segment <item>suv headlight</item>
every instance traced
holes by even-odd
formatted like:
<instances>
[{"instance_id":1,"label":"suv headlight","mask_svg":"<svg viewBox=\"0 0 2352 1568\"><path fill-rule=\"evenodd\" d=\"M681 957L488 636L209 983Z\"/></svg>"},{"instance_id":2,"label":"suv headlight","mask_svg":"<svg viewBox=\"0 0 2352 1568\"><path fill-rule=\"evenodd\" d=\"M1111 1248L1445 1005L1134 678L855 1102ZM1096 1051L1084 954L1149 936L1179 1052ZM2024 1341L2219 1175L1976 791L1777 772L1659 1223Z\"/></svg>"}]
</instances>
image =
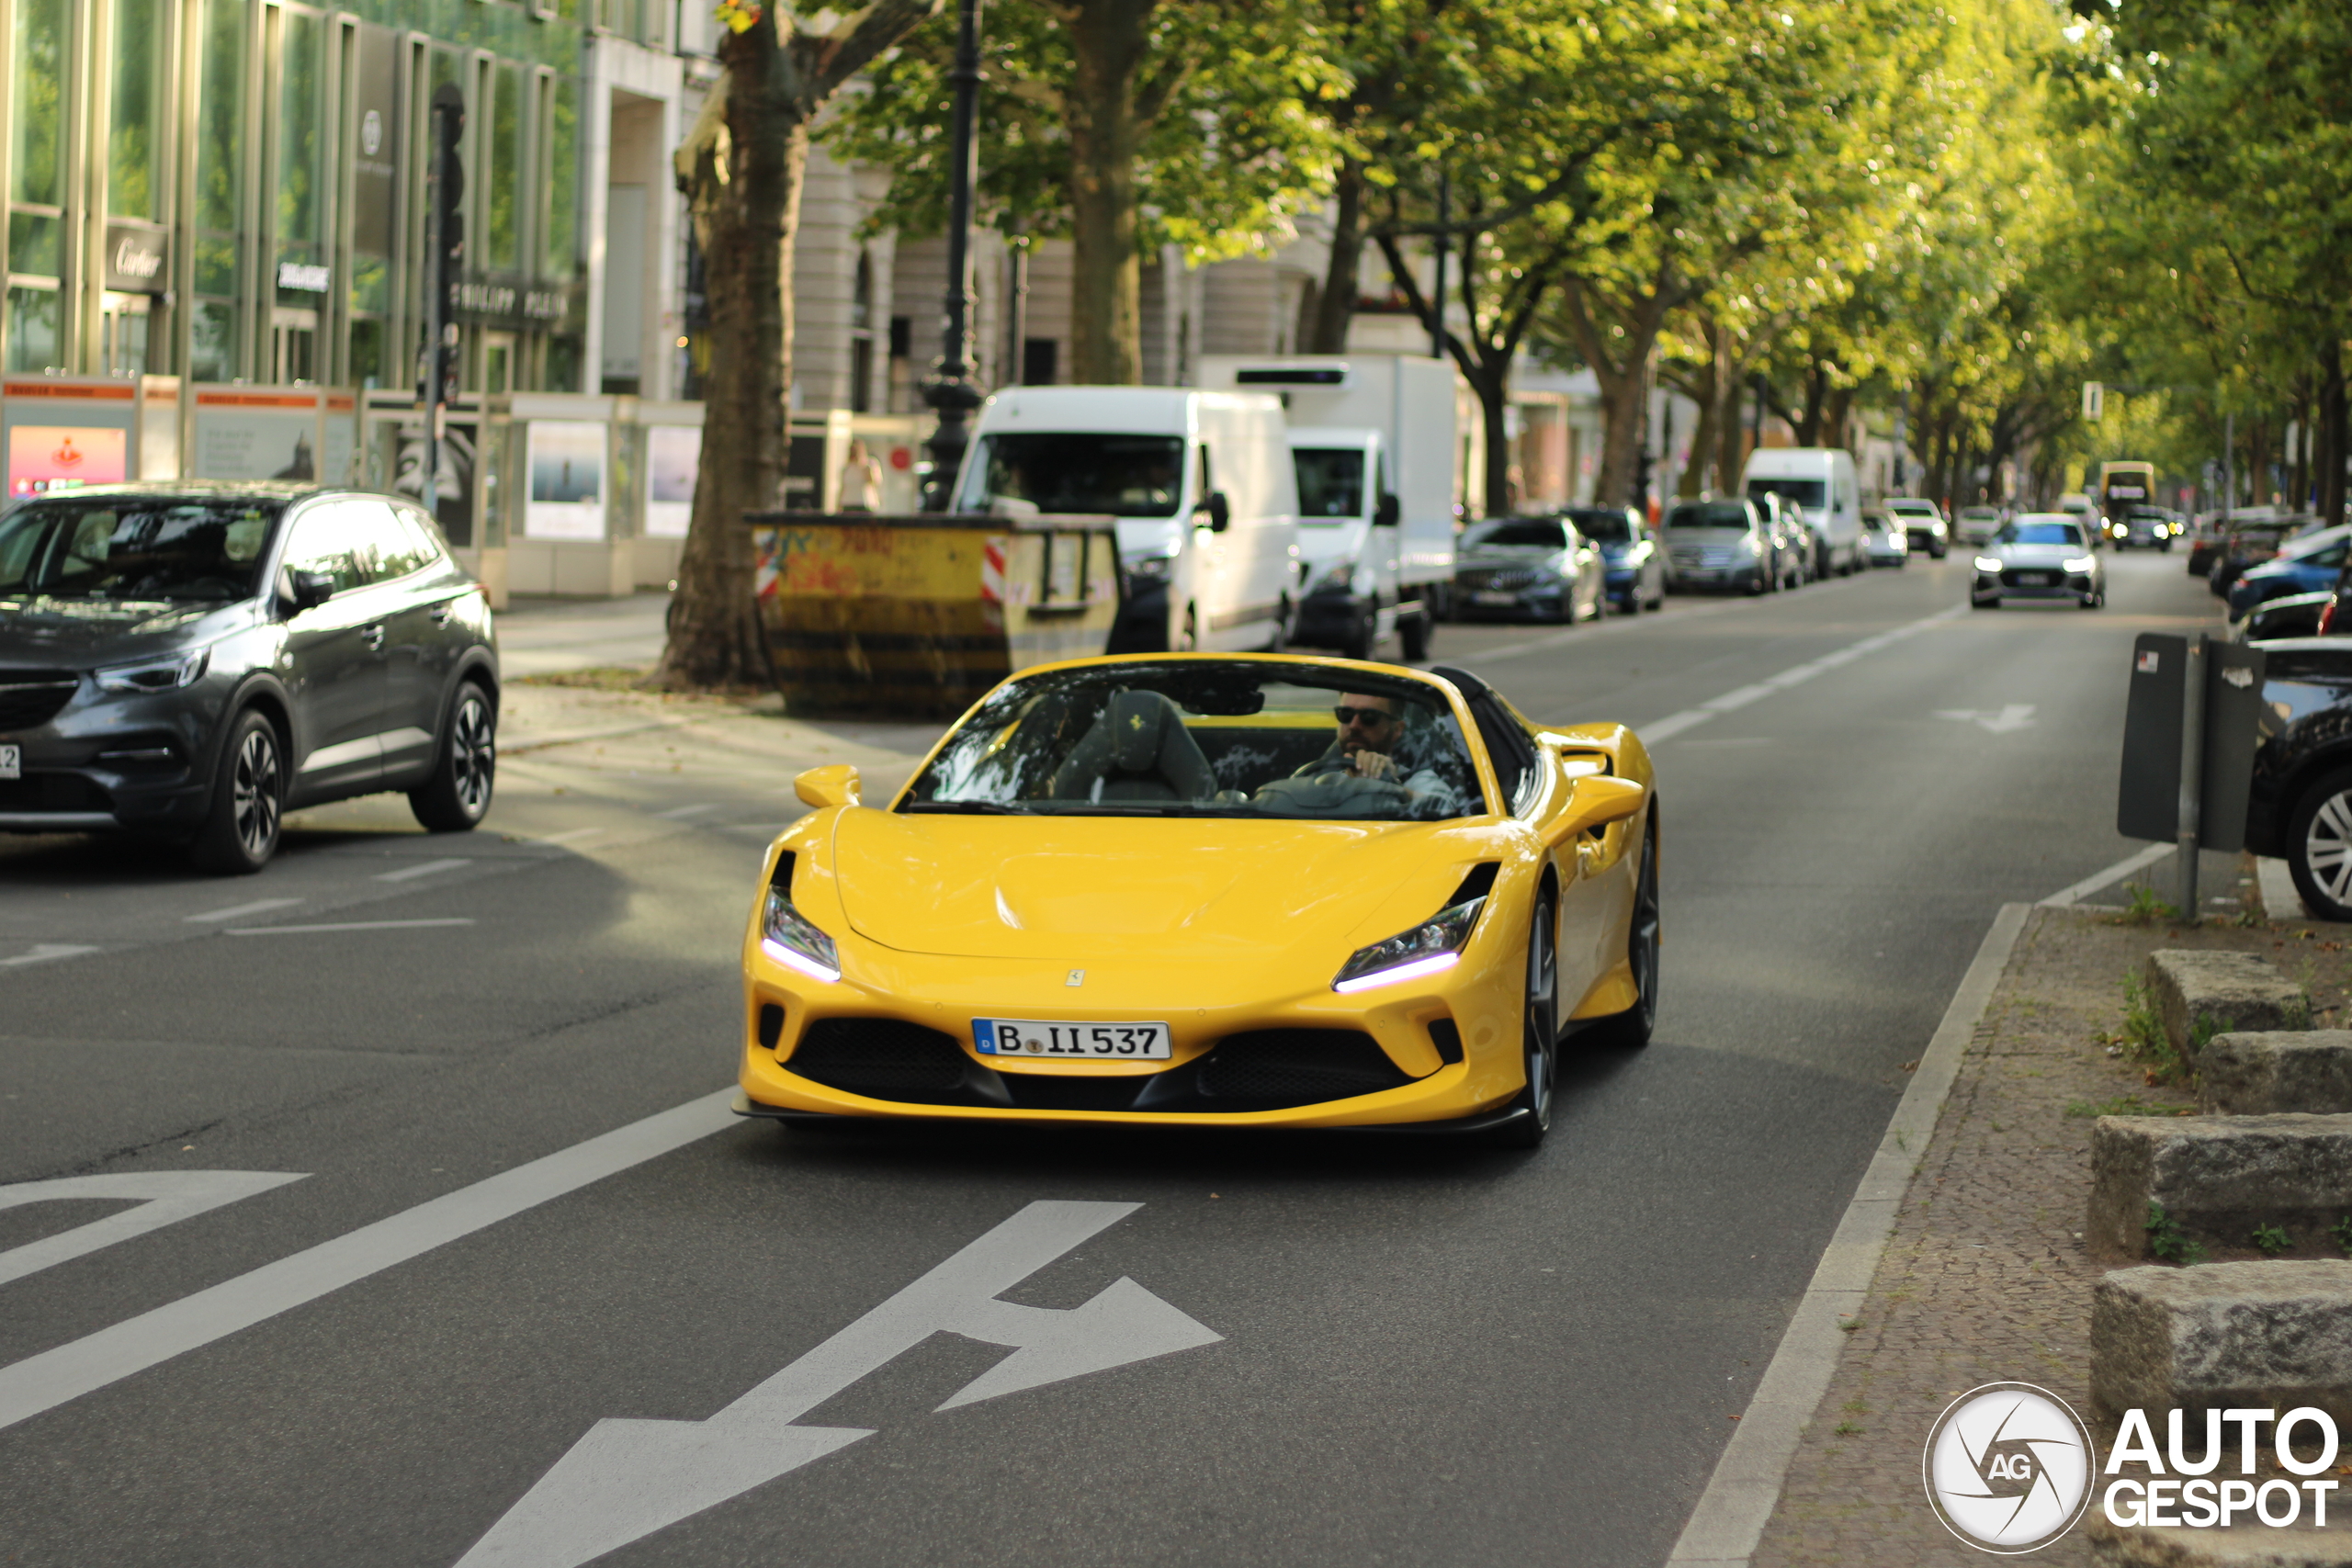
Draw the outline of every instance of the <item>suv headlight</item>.
<instances>
[{"instance_id":1,"label":"suv headlight","mask_svg":"<svg viewBox=\"0 0 2352 1568\"><path fill-rule=\"evenodd\" d=\"M841 976L837 947L832 939L807 919L791 903L786 889L771 884L767 890L763 918L762 951L775 961L825 983L837 982Z\"/></svg>"},{"instance_id":2,"label":"suv headlight","mask_svg":"<svg viewBox=\"0 0 2352 1568\"><path fill-rule=\"evenodd\" d=\"M2003 563L1998 558L1987 556L1980 556L1974 559L1974 567L1977 571L1996 575L2003 570Z\"/></svg>"},{"instance_id":3,"label":"suv headlight","mask_svg":"<svg viewBox=\"0 0 2352 1568\"><path fill-rule=\"evenodd\" d=\"M1131 579L1154 582L1165 582L1170 578L1173 558L1167 556L1151 556L1133 558L1125 562L1125 570Z\"/></svg>"},{"instance_id":4,"label":"suv headlight","mask_svg":"<svg viewBox=\"0 0 2352 1568\"><path fill-rule=\"evenodd\" d=\"M1450 907L1417 927L1355 952L1332 982L1334 991L1347 993L1441 973L1459 962L1460 953L1472 932L1486 899L1483 896Z\"/></svg>"},{"instance_id":5,"label":"suv headlight","mask_svg":"<svg viewBox=\"0 0 2352 1568\"><path fill-rule=\"evenodd\" d=\"M2072 574L2083 574L2091 572L2097 564L2096 558L2086 555L2079 558L2068 559L2062 562L2062 569Z\"/></svg>"},{"instance_id":6,"label":"suv headlight","mask_svg":"<svg viewBox=\"0 0 2352 1568\"><path fill-rule=\"evenodd\" d=\"M100 669L93 674L96 684L103 691L124 694L153 694L182 689L202 677L209 664L209 647L185 653Z\"/></svg>"}]
</instances>

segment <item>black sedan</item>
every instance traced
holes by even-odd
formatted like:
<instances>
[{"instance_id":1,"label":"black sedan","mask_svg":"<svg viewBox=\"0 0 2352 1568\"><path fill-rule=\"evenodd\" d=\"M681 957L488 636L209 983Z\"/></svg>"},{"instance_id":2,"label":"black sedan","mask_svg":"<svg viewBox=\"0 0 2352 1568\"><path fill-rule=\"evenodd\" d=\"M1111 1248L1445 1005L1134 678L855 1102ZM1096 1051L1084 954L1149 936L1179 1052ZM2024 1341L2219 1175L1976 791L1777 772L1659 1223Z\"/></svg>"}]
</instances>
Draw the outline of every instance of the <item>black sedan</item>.
<instances>
[{"instance_id":1,"label":"black sedan","mask_svg":"<svg viewBox=\"0 0 2352 1568\"><path fill-rule=\"evenodd\" d=\"M258 871L277 851L283 810L378 791L406 791L417 819L435 831L470 829L488 811L492 788L498 670L488 602L424 512L400 499L300 484L178 482L81 489L28 502L0 517L0 830L42 833L134 829L187 843L200 867L227 874Z\"/></svg>"},{"instance_id":2,"label":"black sedan","mask_svg":"<svg viewBox=\"0 0 2352 1568\"><path fill-rule=\"evenodd\" d=\"M2352 643L2328 637L2266 642L2267 673L2246 823L2246 848L2256 853L2286 859L2306 907L2326 919L2352 921Z\"/></svg>"},{"instance_id":3,"label":"black sedan","mask_svg":"<svg viewBox=\"0 0 2352 1568\"><path fill-rule=\"evenodd\" d=\"M1462 535L1457 547L1453 599L1457 616L1465 619L1494 615L1530 615L1542 620L1566 622L1601 619L1609 606L1605 559L1600 549L1566 516L1500 517L1474 525Z\"/></svg>"}]
</instances>

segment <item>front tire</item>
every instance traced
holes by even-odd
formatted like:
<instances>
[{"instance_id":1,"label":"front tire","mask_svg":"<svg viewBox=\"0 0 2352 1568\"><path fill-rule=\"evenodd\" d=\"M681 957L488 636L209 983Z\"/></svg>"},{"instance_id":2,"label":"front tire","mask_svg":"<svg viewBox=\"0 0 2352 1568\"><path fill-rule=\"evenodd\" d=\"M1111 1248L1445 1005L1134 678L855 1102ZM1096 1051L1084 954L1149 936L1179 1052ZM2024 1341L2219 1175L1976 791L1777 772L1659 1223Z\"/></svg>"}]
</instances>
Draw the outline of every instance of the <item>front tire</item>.
<instances>
[{"instance_id":1,"label":"front tire","mask_svg":"<svg viewBox=\"0 0 2352 1568\"><path fill-rule=\"evenodd\" d=\"M423 827L434 832L469 831L481 822L490 808L494 788L495 753L495 718L489 698L481 686L469 681L459 689L433 772L424 785L409 794L413 813Z\"/></svg>"},{"instance_id":2,"label":"front tire","mask_svg":"<svg viewBox=\"0 0 2352 1568\"><path fill-rule=\"evenodd\" d=\"M280 840L286 779L283 748L277 731L266 715L247 708L234 717L225 739L207 816L191 846L191 858L198 869L217 874L251 874L261 871L276 852Z\"/></svg>"},{"instance_id":3,"label":"front tire","mask_svg":"<svg viewBox=\"0 0 2352 1568\"><path fill-rule=\"evenodd\" d=\"M2315 917L2334 921L2352 921L2352 767L2325 774L2301 795L2289 819L2285 846L2290 874L2306 908Z\"/></svg>"},{"instance_id":4,"label":"front tire","mask_svg":"<svg viewBox=\"0 0 2352 1568\"><path fill-rule=\"evenodd\" d=\"M1554 944L1554 908L1548 897L1539 897L1532 911L1522 1013L1522 1051L1525 1085L1508 1108L1521 1113L1495 1133L1498 1146L1532 1150L1544 1142L1551 1122L1557 1064L1556 956Z\"/></svg>"}]
</instances>

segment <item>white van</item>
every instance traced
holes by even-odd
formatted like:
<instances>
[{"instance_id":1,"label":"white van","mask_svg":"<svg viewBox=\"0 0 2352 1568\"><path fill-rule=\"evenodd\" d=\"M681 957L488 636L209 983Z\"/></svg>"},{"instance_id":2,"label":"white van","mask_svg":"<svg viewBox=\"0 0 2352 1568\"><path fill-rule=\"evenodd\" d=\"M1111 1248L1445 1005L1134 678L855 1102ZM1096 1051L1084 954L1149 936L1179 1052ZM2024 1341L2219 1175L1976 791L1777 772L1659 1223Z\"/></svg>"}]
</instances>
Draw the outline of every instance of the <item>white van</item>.
<instances>
[{"instance_id":1,"label":"white van","mask_svg":"<svg viewBox=\"0 0 2352 1568\"><path fill-rule=\"evenodd\" d=\"M1369 660L1381 641L1395 634L1407 661L1422 660L1453 579L1460 442L1457 438L1458 373L1450 363L1406 354L1288 356L1204 355L1197 372L1204 387L1278 391L1288 410L1301 503L1300 545L1307 569L1296 639Z\"/></svg>"},{"instance_id":2,"label":"white van","mask_svg":"<svg viewBox=\"0 0 2352 1568\"><path fill-rule=\"evenodd\" d=\"M1749 456L1743 477L1743 491L1751 497L1770 491L1801 507L1815 537L1815 577L1849 574L1866 567L1858 474L1850 454L1842 448L1758 448Z\"/></svg>"},{"instance_id":3,"label":"white van","mask_svg":"<svg viewBox=\"0 0 2352 1568\"><path fill-rule=\"evenodd\" d=\"M1114 516L1130 597L1113 647L1121 651L1280 649L1294 625L1300 591L1296 486L1282 402L1272 394L1151 388L1055 386L1007 388L985 400L954 492L957 512Z\"/></svg>"}]
</instances>

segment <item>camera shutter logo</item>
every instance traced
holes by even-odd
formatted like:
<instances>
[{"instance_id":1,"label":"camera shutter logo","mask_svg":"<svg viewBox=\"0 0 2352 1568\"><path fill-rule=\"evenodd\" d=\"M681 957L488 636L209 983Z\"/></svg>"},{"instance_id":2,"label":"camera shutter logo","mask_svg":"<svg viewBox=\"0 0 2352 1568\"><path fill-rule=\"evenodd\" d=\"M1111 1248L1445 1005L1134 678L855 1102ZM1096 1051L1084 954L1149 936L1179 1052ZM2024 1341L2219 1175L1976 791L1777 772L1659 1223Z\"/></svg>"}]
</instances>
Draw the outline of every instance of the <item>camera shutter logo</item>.
<instances>
[{"instance_id":1,"label":"camera shutter logo","mask_svg":"<svg viewBox=\"0 0 2352 1568\"><path fill-rule=\"evenodd\" d=\"M2033 1551L2059 1539L2082 1517L2091 1497L2094 1451L2087 1430L2069 1406L2043 1389L2023 1382L1998 1382L1971 1390L1945 1410L1928 1434L1922 1463L1926 1490L1939 1519L1964 1542L1988 1552L2007 1555Z\"/></svg>"}]
</instances>

